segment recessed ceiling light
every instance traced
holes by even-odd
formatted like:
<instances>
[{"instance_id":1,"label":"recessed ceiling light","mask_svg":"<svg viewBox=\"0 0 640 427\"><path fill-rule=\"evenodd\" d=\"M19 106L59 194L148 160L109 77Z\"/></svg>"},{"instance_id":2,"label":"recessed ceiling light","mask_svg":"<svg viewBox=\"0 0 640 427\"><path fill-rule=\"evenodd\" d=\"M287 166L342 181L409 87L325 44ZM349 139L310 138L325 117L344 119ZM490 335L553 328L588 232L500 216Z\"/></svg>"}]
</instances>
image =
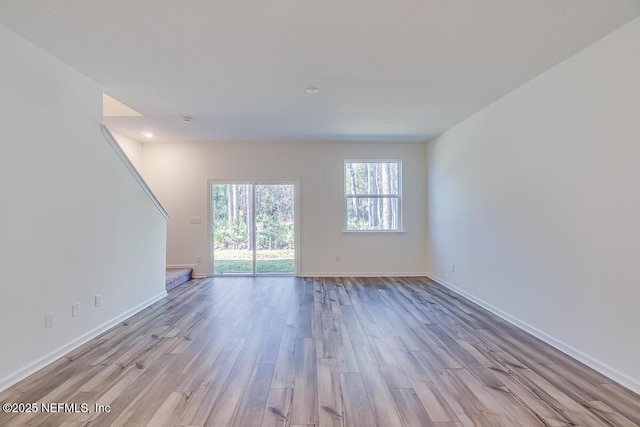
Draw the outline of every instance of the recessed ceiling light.
<instances>
[{"instance_id":1,"label":"recessed ceiling light","mask_svg":"<svg viewBox=\"0 0 640 427\"><path fill-rule=\"evenodd\" d=\"M143 132L143 136L145 136L147 138L152 138L154 136L153 133L149 132Z\"/></svg>"},{"instance_id":2,"label":"recessed ceiling light","mask_svg":"<svg viewBox=\"0 0 640 427\"><path fill-rule=\"evenodd\" d=\"M316 87L308 87L306 90L307 93L311 94L315 94L319 92L319 89Z\"/></svg>"}]
</instances>

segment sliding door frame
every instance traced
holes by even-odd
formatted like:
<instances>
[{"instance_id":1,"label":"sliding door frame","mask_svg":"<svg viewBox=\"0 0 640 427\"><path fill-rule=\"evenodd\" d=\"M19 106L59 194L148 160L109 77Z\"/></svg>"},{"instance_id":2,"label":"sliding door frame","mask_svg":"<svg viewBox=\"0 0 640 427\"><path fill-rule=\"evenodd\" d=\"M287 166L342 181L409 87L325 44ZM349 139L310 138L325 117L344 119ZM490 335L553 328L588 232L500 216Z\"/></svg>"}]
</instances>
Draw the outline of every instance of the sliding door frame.
<instances>
[{"instance_id":1,"label":"sliding door frame","mask_svg":"<svg viewBox=\"0 0 640 427\"><path fill-rule=\"evenodd\" d=\"M245 180L235 180L210 178L207 180L208 226L207 246L208 250L208 272L209 276L221 277L238 276L298 276L300 269L300 249L301 245L300 232L300 193L299 195L300 183L299 179L295 181ZM254 240L253 245L253 265L251 274L245 274L241 273L224 275L216 275L214 269L214 263L213 226L214 215L213 194L213 185L252 185L252 223ZM255 190L257 185L294 185L294 273L257 273L256 266L256 238L257 234L255 213L256 203L256 192Z\"/></svg>"}]
</instances>

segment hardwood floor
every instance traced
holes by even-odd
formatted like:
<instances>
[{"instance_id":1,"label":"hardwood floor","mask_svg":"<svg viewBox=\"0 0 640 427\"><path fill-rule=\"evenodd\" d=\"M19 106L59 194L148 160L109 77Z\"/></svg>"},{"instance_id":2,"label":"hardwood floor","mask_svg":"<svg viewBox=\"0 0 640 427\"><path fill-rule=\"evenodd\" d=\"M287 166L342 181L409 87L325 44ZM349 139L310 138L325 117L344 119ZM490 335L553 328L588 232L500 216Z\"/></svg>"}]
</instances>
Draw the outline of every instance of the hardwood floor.
<instances>
[{"instance_id":1,"label":"hardwood floor","mask_svg":"<svg viewBox=\"0 0 640 427\"><path fill-rule=\"evenodd\" d=\"M222 278L196 280L172 291L171 295L1 394L0 403L37 403L38 414L0 414L0 426L236 426L243 427L362 426L449 426L640 426L640 397L425 278L307 279L288 277ZM42 403L76 403L77 407L58 408L59 413L42 413ZM101 414L95 404L103 405Z\"/></svg>"}]
</instances>

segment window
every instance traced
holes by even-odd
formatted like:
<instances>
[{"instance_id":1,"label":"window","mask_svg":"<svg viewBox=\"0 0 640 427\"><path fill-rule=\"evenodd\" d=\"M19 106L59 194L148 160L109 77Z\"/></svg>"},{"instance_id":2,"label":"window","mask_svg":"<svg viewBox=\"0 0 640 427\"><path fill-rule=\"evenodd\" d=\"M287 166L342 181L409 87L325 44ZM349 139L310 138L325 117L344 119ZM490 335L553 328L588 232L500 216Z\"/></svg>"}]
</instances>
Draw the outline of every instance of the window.
<instances>
[{"instance_id":1,"label":"window","mask_svg":"<svg viewBox=\"0 0 640 427\"><path fill-rule=\"evenodd\" d=\"M345 231L353 232L364 231L401 231L402 227L401 214L401 162L397 160L345 160Z\"/></svg>"}]
</instances>

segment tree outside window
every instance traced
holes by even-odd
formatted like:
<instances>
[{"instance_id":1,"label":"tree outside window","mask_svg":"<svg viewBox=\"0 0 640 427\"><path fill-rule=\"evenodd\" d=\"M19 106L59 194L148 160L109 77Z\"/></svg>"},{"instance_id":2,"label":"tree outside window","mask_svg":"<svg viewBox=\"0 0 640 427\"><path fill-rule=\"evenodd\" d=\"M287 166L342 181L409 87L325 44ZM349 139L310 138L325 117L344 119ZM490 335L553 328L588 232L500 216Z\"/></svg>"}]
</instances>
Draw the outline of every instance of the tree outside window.
<instances>
[{"instance_id":1,"label":"tree outside window","mask_svg":"<svg viewBox=\"0 0 640 427\"><path fill-rule=\"evenodd\" d=\"M353 232L364 231L401 231L402 224L401 219L401 162L397 160L345 160L345 231Z\"/></svg>"}]
</instances>

